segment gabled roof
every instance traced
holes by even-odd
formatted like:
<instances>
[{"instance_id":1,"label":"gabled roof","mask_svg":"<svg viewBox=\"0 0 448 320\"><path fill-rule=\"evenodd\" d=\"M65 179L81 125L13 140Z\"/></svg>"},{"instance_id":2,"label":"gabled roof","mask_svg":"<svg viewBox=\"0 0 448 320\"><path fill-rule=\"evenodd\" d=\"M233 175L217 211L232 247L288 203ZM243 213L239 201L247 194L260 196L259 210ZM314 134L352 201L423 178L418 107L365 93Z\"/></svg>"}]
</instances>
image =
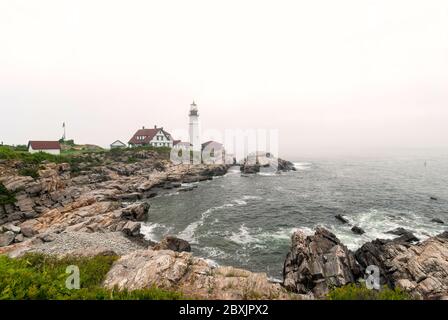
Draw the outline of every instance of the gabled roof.
<instances>
[{"instance_id":1,"label":"gabled roof","mask_svg":"<svg viewBox=\"0 0 448 320\"><path fill-rule=\"evenodd\" d=\"M60 150L61 148L60 142L58 141L29 141L28 145L28 149L31 146L33 150Z\"/></svg>"},{"instance_id":2,"label":"gabled roof","mask_svg":"<svg viewBox=\"0 0 448 320\"><path fill-rule=\"evenodd\" d=\"M130 140L129 143L132 144L149 144L152 139L156 136L159 131L162 131L165 136L169 139L171 139L171 135L162 128L155 128L151 129L142 129L138 130ZM137 140L137 136L143 136L146 138L142 140Z\"/></svg>"},{"instance_id":3,"label":"gabled roof","mask_svg":"<svg viewBox=\"0 0 448 320\"><path fill-rule=\"evenodd\" d=\"M115 140L117 141L114 141L111 145L119 144L120 145L126 146L126 144L119 140Z\"/></svg>"}]
</instances>

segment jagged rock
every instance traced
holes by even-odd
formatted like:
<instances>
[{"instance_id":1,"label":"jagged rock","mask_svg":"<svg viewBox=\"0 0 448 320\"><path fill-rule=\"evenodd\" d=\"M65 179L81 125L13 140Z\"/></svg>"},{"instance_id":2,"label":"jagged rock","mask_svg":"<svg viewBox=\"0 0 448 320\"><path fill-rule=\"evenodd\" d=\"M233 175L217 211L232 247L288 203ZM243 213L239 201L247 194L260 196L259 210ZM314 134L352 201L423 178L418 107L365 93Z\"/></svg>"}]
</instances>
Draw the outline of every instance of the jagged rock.
<instances>
[{"instance_id":1,"label":"jagged rock","mask_svg":"<svg viewBox=\"0 0 448 320\"><path fill-rule=\"evenodd\" d=\"M241 172L244 174L252 174L260 172L264 170L272 171L276 172L283 171L283 172L290 171L297 171L293 163L279 158L275 158L272 154L264 152L255 152L244 159L243 163L240 167Z\"/></svg>"},{"instance_id":2,"label":"jagged rock","mask_svg":"<svg viewBox=\"0 0 448 320\"><path fill-rule=\"evenodd\" d=\"M153 247L154 250L170 250L178 252L191 252L191 247L189 243L187 241L177 238L173 236L167 236L158 244Z\"/></svg>"},{"instance_id":3,"label":"jagged rock","mask_svg":"<svg viewBox=\"0 0 448 320\"><path fill-rule=\"evenodd\" d=\"M303 294L313 293L317 296L323 296L328 293L329 289L334 286L341 286L355 282L357 278L361 275L361 270L355 260L353 253L344 246L334 234L323 228L317 228L315 234L307 237L302 231L295 232L292 237L292 245L285 262L283 274L284 276L284 286L291 291Z\"/></svg>"},{"instance_id":4,"label":"jagged rock","mask_svg":"<svg viewBox=\"0 0 448 320\"><path fill-rule=\"evenodd\" d=\"M351 230L352 232L356 234L361 235L365 234L365 231L361 228L357 226L354 226Z\"/></svg>"},{"instance_id":5,"label":"jagged rock","mask_svg":"<svg viewBox=\"0 0 448 320\"><path fill-rule=\"evenodd\" d=\"M120 290L138 290L155 286L163 289L179 291L188 297L200 299L235 300L254 299L310 299L310 296L302 296L289 293L279 284L271 283L265 274L252 273L248 271L229 267L214 268L203 259L193 257L191 253L184 252L180 253L168 250L155 251L151 250L139 250L122 257L114 264L104 280L104 287L111 289L116 287Z\"/></svg>"},{"instance_id":6,"label":"jagged rock","mask_svg":"<svg viewBox=\"0 0 448 320\"><path fill-rule=\"evenodd\" d=\"M13 243L15 238L15 233L11 231L7 231L5 232L0 234L0 247L4 247L9 245Z\"/></svg>"},{"instance_id":7,"label":"jagged rock","mask_svg":"<svg viewBox=\"0 0 448 320\"><path fill-rule=\"evenodd\" d=\"M339 214L335 216L335 218L344 224L348 224L350 222L340 214Z\"/></svg>"},{"instance_id":8,"label":"jagged rock","mask_svg":"<svg viewBox=\"0 0 448 320\"><path fill-rule=\"evenodd\" d=\"M137 236L140 234L141 224L137 222L132 221L128 221L124 226L122 230L123 233L129 236Z\"/></svg>"},{"instance_id":9,"label":"jagged rock","mask_svg":"<svg viewBox=\"0 0 448 320\"><path fill-rule=\"evenodd\" d=\"M392 287L399 287L407 291L415 297L429 299L448 294L448 231L438 236L430 238L421 243L414 245L400 240L400 238L392 240L376 240L362 246L356 253L356 257L361 266L375 265L380 268L381 284L387 284Z\"/></svg>"},{"instance_id":10,"label":"jagged rock","mask_svg":"<svg viewBox=\"0 0 448 320\"><path fill-rule=\"evenodd\" d=\"M443 222L442 220L437 218L433 218L432 220L431 218L431 222L434 222L440 224L444 224L444 220Z\"/></svg>"},{"instance_id":11,"label":"jagged rock","mask_svg":"<svg viewBox=\"0 0 448 320\"><path fill-rule=\"evenodd\" d=\"M147 219L147 215L150 208L150 204L147 202L143 202L139 203L133 204L123 209L121 217L125 219L132 220L140 221L144 221Z\"/></svg>"}]
</instances>

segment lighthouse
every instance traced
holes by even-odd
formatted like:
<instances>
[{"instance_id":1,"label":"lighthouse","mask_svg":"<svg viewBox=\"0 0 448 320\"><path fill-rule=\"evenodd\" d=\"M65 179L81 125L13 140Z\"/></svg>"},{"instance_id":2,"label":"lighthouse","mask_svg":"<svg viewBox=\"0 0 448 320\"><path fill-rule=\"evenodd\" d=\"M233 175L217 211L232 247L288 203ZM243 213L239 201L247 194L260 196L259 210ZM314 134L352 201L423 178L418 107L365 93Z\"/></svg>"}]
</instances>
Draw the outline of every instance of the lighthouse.
<instances>
[{"instance_id":1,"label":"lighthouse","mask_svg":"<svg viewBox=\"0 0 448 320\"><path fill-rule=\"evenodd\" d=\"M192 149L195 154L200 154L201 150L200 130L199 115L197 106L194 101L193 102L190 106L189 121L189 130L190 144L192 145Z\"/></svg>"}]
</instances>

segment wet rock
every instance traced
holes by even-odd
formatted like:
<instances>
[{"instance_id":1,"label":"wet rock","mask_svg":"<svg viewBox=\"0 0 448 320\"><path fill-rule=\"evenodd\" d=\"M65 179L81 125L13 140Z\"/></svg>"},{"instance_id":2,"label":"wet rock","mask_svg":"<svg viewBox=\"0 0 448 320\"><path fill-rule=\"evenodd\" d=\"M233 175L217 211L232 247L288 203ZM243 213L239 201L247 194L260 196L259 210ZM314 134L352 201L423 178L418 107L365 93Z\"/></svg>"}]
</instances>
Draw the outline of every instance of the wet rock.
<instances>
[{"instance_id":1,"label":"wet rock","mask_svg":"<svg viewBox=\"0 0 448 320\"><path fill-rule=\"evenodd\" d=\"M361 271L355 260L353 253L344 246L334 234L323 228L317 228L314 236L307 236L301 231L295 232L292 237L292 245L285 262L283 274L284 278L283 286L292 291L303 294L307 294L311 292L316 296L322 296L326 295L331 287L337 287L352 283L361 275Z\"/></svg>"},{"instance_id":2,"label":"wet rock","mask_svg":"<svg viewBox=\"0 0 448 320\"><path fill-rule=\"evenodd\" d=\"M186 241L175 237L173 236L167 236L158 244L153 247L154 250L170 250L178 252L191 252L191 248L190 244Z\"/></svg>"},{"instance_id":3,"label":"wet rock","mask_svg":"<svg viewBox=\"0 0 448 320\"><path fill-rule=\"evenodd\" d=\"M335 216L335 218L344 224L348 224L350 222L340 214L339 214Z\"/></svg>"},{"instance_id":4,"label":"wet rock","mask_svg":"<svg viewBox=\"0 0 448 320\"><path fill-rule=\"evenodd\" d=\"M433 218L432 220L431 218L431 222L434 222L440 224L444 224L444 220L443 222L442 220L437 218Z\"/></svg>"},{"instance_id":5,"label":"wet rock","mask_svg":"<svg viewBox=\"0 0 448 320\"><path fill-rule=\"evenodd\" d=\"M387 232L385 233L396 235L401 237L394 239L397 242L407 242L409 243L416 242L420 241L412 232L406 229L400 227L393 230Z\"/></svg>"},{"instance_id":6,"label":"wet rock","mask_svg":"<svg viewBox=\"0 0 448 320\"><path fill-rule=\"evenodd\" d=\"M431 196L430 199L434 201L437 201L439 199L437 197Z\"/></svg>"},{"instance_id":7,"label":"wet rock","mask_svg":"<svg viewBox=\"0 0 448 320\"><path fill-rule=\"evenodd\" d=\"M357 226L354 226L351 230L352 232L356 234L361 235L365 234L365 231L361 228Z\"/></svg>"},{"instance_id":8,"label":"wet rock","mask_svg":"<svg viewBox=\"0 0 448 320\"><path fill-rule=\"evenodd\" d=\"M14 242L15 237L15 233L11 231L7 231L5 232L0 234L0 247L3 247L8 246Z\"/></svg>"}]
</instances>

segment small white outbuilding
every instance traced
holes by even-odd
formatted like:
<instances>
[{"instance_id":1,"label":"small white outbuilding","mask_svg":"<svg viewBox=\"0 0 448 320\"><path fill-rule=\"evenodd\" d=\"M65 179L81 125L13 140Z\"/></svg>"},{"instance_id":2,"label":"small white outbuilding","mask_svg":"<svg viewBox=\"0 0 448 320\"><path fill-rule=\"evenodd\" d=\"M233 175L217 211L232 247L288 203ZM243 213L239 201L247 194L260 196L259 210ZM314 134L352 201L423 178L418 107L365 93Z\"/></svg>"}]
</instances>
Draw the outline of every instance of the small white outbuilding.
<instances>
[{"instance_id":1,"label":"small white outbuilding","mask_svg":"<svg viewBox=\"0 0 448 320\"><path fill-rule=\"evenodd\" d=\"M28 146L28 152L32 153L43 152L55 155L60 155L61 151L61 146L59 141L29 141Z\"/></svg>"}]
</instances>

